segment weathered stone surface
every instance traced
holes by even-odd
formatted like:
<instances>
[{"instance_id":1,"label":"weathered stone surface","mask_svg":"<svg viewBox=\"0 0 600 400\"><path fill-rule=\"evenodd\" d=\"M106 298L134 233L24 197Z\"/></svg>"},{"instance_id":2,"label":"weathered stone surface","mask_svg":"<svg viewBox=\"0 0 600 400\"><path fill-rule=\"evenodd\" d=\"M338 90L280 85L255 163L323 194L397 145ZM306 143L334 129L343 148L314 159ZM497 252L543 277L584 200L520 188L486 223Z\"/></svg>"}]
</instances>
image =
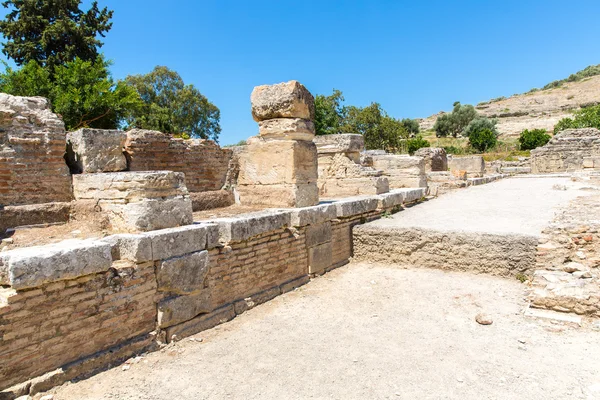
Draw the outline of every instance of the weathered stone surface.
<instances>
[{"instance_id":1,"label":"weathered stone surface","mask_svg":"<svg viewBox=\"0 0 600 400\"><path fill-rule=\"evenodd\" d=\"M302 286L307 283L310 282L310 276L306 275L280 285L281 294L289 292L297 288Z\"/></svg>"},{"instance_id":2,"label":"weathered stone surface","mask_svg":"<svg viewBox=\"0 0 600 400\"><path fill-rule=\"evenodd\" d=\"M176 294L192 294L201 291L204 287L204 282L207 272L208 274L209 258L208 251L205 250L163 260L157 268L157 274L158 290Z\"/></svg>"},{"instance_id":3,"label":"weathered stone surface","mask_svg":"<svg viewBox=\"0 0 600 400\"><path fill-rule=\"evenodd\" d=\"M319 190L316 182L311 183L289 184L259 185L240 185L237 189L239 193L241 203L247 205L251 205L273 207L308 207L313 206L319 203Z\"/></svg>"},{"instance_id":4,"label":"weathered stone surface","mask_svg":"<svg viewBox=\"0 0 600 400\"><path fill-rule=\"evenodd\" d=\"M123 152L125 143L127 136L125 132L116 130L92 129L85 128L76 131L67 133L67 152L66 159L72 174L83 173L110 172L123 171L127 169L127 162Z\"/></svg>"},{"instance_id":5,"label":"weathered stone surface","mask_svg":"<svg viewBox=\"0 0 600 400\"><path fill-rule=\"evenodd\" d=\"M324 135L316 136L314 139L319 154L336 153L359 153L363 151L365 147L364 137L359 134L335 134L333 135Z\"/></svg>"},{"instance_id":6,"label":"weathered stone surface","mask_svg":"<svg viewBox=\"0 0 600 400\"><path fill-rule=\"evenodd\" d=\"M378 176L380 177L370 177L357 177L341 179L326 179L319 182L319 194L324 198L338 198L362 195L375 195L389 192L389 182L388 177Z\"/></svg>"},{"instance_id":7,"label":"weathered stone surface","mask_svg":"<svg viewBox=\"0 0 600 400\"><path fill-rule=\"evenodd\" d=\"M422 148L418 150L414 153L414 156L423 157L425 162L425 172L438 171L448 171L448 161L446 151L442 148L438 148L428 147L426 148Z\"/></svg>"},{"instance_id":8,"label":"weathered stone surface","mask_svg":"<svg viewBox=\"0 0 600 400\"><path fill-rule=\"evenodd\" d=\"M135 231L151 231L188 225L193 222L192 202L188 196L174 196L176 197L161 199L148 199L140 201L131 202L124 204L103 201L99 203L103 212L107 213L113 226L122 230Z\"/></svg>"},{"instance_id":9,"label":"weathered stone surface","mask_svg":"<svg viewBox=\"0 0 600 400\"><path fill-rule=\"evenodd\" d=\"M238 242L247 240L255 236L268 232L291 226L291 212L286 210L268 210L246 214L232 218L222 218L211 220L211 222L219 226L219 239L220 243Z\"/></svg>"},{"instance_id":10,"label":"weathered stone surface","mask_svg":"<svg viewBox=\"0 0 600 400\"><path fill-rule=\"evenodd\" d=\"M0 234L4 233L6 229L21 226L49 223L68 222L71 209L71 203L65 202L57 202L55 203L50 203L27 205L0 207Z\"/></svg>"},{"instance_id":11,"label":"weathered stone surface","mask_svg":"<svg viewBox=\"0 0 600 400\"><path fill-rule=\"evenodd\" d=\"M297 227L322 223L337 218L337 212L335 204L324 204L321 205L296 209L291 210L291 225Z\"/></svg>"},{"instance_id":12,"label":"weathered stone surface","mask_svg":"<svg viewBox=\"0 0 600 400\"><path fill-rule=\"evenodd\" d=\"M463 156L461 157L453 156L448 163L449 168L451 172L456 171L466 171L468 177L480 177L484 175L485 169L485 163L482 156Z\"/></svg>"},{"instance_id":13,"label":"weathered stone surface","mask_svg":"<svg viewBox=\"0 0 600 400\"><path fill-rule=\"evenodd\" d=\"M493 319L492 318L489 314L481 313L479 314L477 314L475 319L478 324L483 325L490 325L493 323Z\"/></svg>"},{"instance_id":14,"label":"weathered stone surface","mask_svg":"<svg viewBox=\"0 0 600 400\"><path fill-rule=\"evenodd\" d=\"M195 224L182 227L166 229L151 232L144 234L151 238L152 244L152 259L157 260L166 259L206 249L207 239L209 231L209 224Z\"/></svg>"},{"instance_id":15,"label":"weathered stone surface","mask_svg":"<svg viewBox=\"0 0 600 400\"><path fill-rule=\"evenodd\" d=\"M260 121L278 118L298 118L310 120L314 120L314 97L303 85L293 80L288 82L271 85L264 85L255 87L251 95L252 115L255 121Z\"/></svg>"},{"instance_id":16,"label":"weathered stone surface","mask_svg":"<svg viewBox=\"0 0 600 400\"><path fill-rule=\"evenodd\" d=\"M425 162L422 157L418 157L403 155L373 155L373 165L375 169L381 170L388 179L389 187L393 189L409 187L427 187L427 180L425 172Z\"/></svg>"},{"instance_id":17,"label":"weathered stone surface","mask_svg":"<svg viewBox=\"0 0 600 400\"><path fill-rule=\"evenodd\" d=\"M309 270L309 274L321 274L332 266L332 242L328 242L308 249Z\"/></svg>"},{"instance_id":18,"label":"weathered stone surface","mask_svg":"<svg viewBox=\"0 0 600 400\"><path fill-rule=\"evenodd\" d=\"M73 188L75 199L114 200L123 200L134 201L142 199L163 198L165 197L187 195L188 193L185 183L185 178L183 173L177 173L169 171L149 171L144 172L124 172L89 174L81 174L73 176Z\"/></svg>"},{"instance_id":19,"label":"weathered stone surface","mask_svg":"<svg viewBox=\"0 0 600 400\"><path fill-rule=\"evenodd\" d=\"M18 290L37 287L45 283L74 278L108 270L112 265L111 244L99 241L67 240L62 242L46 246L23 248L0 253L3 272L0 272L0 285L9 285Z\"/></svg>"},{"instance_id":20,"label":"weathered stone surface","mask_svg":"<svg viewBox=\"0 0 600 400\"><path fill-rule=\"evenodd\" d=\"M238 185L307 184L317 182L317 157L316 146L311 141L277 140L270 141L258 139L251 141L246 150L240 154L239 159L240 170L238 180Z\"/></svg>"},{"instance_id":21,"label":"weathered stone surface","mask_svg":"<svg viewBox=\"0 0 600 400\"><path fill-rule=\"evenodd\" d=\"M233 192L230 190L215 190L217 191L197 192L190 192L190 198L192 202L192 208L194 212L199 211L230 206L235 203Z\"/></svg>"},{"instance_id":22,"label":"weathered stone surface","mask_svg":"<svg viewBox=\"0 0 600 400\"><path fill-rule=\"evenodd\" d=\"M119 260L129 260L138 263L140 263L152 260L152 254L151 239L147 235L139 234L117 234L101 239L102 242L110 243L112 250L112 257L114 261Z\"/></svg>"},{"instance_id":23,"label":"weathered stone surface","mask_svg":"<svg viewBox=\"0 0 600 400\"><path fill-rule=\"evenodd\" d=\"M214 327L222 323L229 321L235 317L235 313L233 305L227 305L208 314L201 315L191 320L166 329L166 335L169 342L175 337L177 341L185 337L193 335L200 332Z\"/></svg>"},{"instance_id":24,"label":"weathered stone surface","mask_svg":"<svg viewBox=\"0 0 600 400\"><path fill-rule=\"evenodd\" d=\"M323 222L325 223L314 225L308 226L306 229L306 246L311 247L328 242L332 241L332 235L331 222Z\"/></svg>"},{"instance_id":25,"label":"weathered stone surface","mask_svg":"<svg viewBox=\"0 0 600 400\"><path fill-rule=\"evenodd\" d=\"M245 299L234 302L234 309L236 314L238 315L259 305L273 299L281 294L279 286L269 289L245 298Z\"/></svg>"},{"instance_id":26,"label":"weathered stone surface","mask_svg":"<svg viewBox=\"0 0 600 400\"><path fill-rule=\"evenodd\" d=\"M67 202L72 199L71 186L69 171L63 159L66 144L64 123L57 115L51 112L48 100L40 97L19 97L1 93L0 98L0 174L1 178L0 189L0 205L19 205L55 202Z\"/></svg>"},{"instance_id":27,"label":"weathered stone surface","mask_svg":"<svg viewBox=\"0 0 600 400\"><path fill-rule=\"evenodd\" d=\"M340 218L363 214L372 211L376 210L378 205L378 198L374 196L373 197L345 199L334 203L336 207L337 213L337 217Z\"/></svg>"},{"instance_id":28,"label":"weathered stone surface","mask_svg":"<svg viewBox=\"0 0 600 400\"><path fill-rule=\"evenodd\" d=\"M553 137L545 146L537 148L531 151L531 165L533 173L549 173L556 172L577 171L586 168L596 168L600 167L600 163L597 163L593 160L598 160L600 156L600 131L594 128L585 128L581 129L570 129L562 131Z\"/></svg>"},{"instance_id":29,"label":"weathered stone surface","mask_svg":"<svg viewBox=\"0 0 600 400\"><path fill-rule=\"evenodd\" d=\"M293 118L277 118L258 122L259 128L259 135L264 138L290 140L299 140L312 141L315 136L315 127L313 122L307 119Z\"/></svg>"},{"instance_id":30,"label":"weathered stone surface","mask_svg":"<svg viewBox=\"0 0 600 400\"><path fill-rule=\"evenodd\" d=\"M158 324L159 328L166 328L184 322L188 321L201 314L207 313L211 311L211 297L209 291L203 291L198 294L171 297L161 300L158 304Z\"/></svg>"}]
</instances>

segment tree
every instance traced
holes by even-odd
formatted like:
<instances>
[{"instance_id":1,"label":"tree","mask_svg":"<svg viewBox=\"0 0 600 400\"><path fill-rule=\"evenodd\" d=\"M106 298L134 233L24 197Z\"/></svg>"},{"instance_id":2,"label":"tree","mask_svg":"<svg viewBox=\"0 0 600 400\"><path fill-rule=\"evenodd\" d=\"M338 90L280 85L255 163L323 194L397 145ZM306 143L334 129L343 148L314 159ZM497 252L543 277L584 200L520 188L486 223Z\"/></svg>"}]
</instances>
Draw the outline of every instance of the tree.
<instances>
[{"instance_id":1,"label":"tree","mask_svg":"<svg viewBox=\"0 0 600 400\"><path fill-rule=\"evenodd\" d=\"M591 128L595 128L600 129L600 105L594 105L596 106L587 107L576 111L573 118L563 118L554 126L554 135L566 129Z\"/></svg>"},{"instance_id":2,"label":"tree","mask_svg":"<svg viewBox=\"0 0 600 400\"><path fill-rule=\"evenodd\" d=\"M462 136L466 137L470 137L473 132L479 132L487 129L493 132L497 138L499 136L499 132L498 132L496 127L497 121L494 119L489 119L485 117L478 117L469 122L469 123L462 133Z\"/></svg>"},{"instance_id":3,"label":"tree","mask_svg":"<svg viewBox=\"0 0 600 400\"><path fill-rule=\"evenodd\" d=\"M547 134L545 129L534 129L530 131L526 129L520 135L519 140L518 138L520 149L523 150L531 150L543 146L549 142L551 138L551 136Z\"/></svg>"},{"instance_id":4,"label":"tree","mask_svg":"<svg viewBox=\"0 0 600 400\"><path fill-rule=\"evenodd\" d=\"M56 67L52 79L49 70L41 66L35 61L31 61L18 70L7 68L6 72L0 75L0 91L6 93L19 96L41 96L49 99L54 112L61 115L67 130L74 130L84 127L107 129L117 129L125 117L133 110L137 109L141 104L139 97L135 91L122 82L115 83L112 79L108 70L109 63L100 56L95 62L85 61L78 59Z\"/></svg>"},{"instance_id":5,"label":"tree","mask_svg":"<svg viewBox=\"0 0 600 400\"><path fill-rule=\"evenodd\" d=\"M346 115L346 109L342 104L344 98L341 91L334 89L331 96L317 95L315 98L315 129L317 135L334 134L341 133L340 130Z\"/></svg>"},{"instance_id":6,"label":"tree","mask_svg":"<svg viewBox=\"0 0 600 400\"><path fill-rule=\"evenodd\" d=\"M415 135L419 133L420 132L420 128L419 123L418 121L414 119L405 118L400 121L405 128L411 135Z\"/></svg>"},{"instance_id":7,"label":"tree","mask_svg":"<svg viewBox=\"0 0 600 400\"><path fill-rule=\"evenodd\" d=\"M453 110L451 113L444 114L439 117L434 125L434 129L436 132L436 136L441 137L451 136L456 137L463 132L463 131L473 119L475 119L478 115L475 109L472 105L461 105L460 102L455 102Z\"/></svg>"},{"instance_id":8,"label":"tree","mask_svg":"<svg viewBox=\"0 0 600 400\"><path fill-rule=\"evenodd\" d=\"M415 138L409 139L407 141L407 149L409 154L412 155L418 150L421 148L430 147L430 143L429 142L425 140L424 140L420 135Z\"/></svg>"},{"instance_id":9,"label":"tree","mask_svg":"<svg viewBox=\"0 0 600 400\"><path fill-rule=\"evenodd\" d=\"M78 58L83 61L94 62L98 56L98 50L103 44L98 38L110 30L112 26L111 20L113 13L106 8L100 10L96 1L93 2L90 9L86 11L80 9L81 0L6 0L1 4L6 8L12 9L0 23L0 31L6 40L2 52L9 58L13 59L18 66L24 65L31 61L35 61L42 67L48 67L51 73L55 67L69 63Z\"/></svg>"},{"instance_id":10,"label":"tree","mask_svg":"<svg viewBox=\"0 0 600 400\"><path fill-rule=\"evenodd\" d=\"M469 138L469 145L480 152L484 152L496 146L497 142L497 137L495 133L486 127L485 129L480 130L472 132Z\"/></svg>"},{"instance_id":11,"label":"tree","mask_svg":"<svg viewBox=\"0 0 600 400\"><path fill-rule=\"evenodd\" d=\"M219 123L220 117L220 110L214 105L193 85L186 85L178 73L163 66L157 66L149 74L128 76L125 80L126 84L137 91L142 101L142 106L131 113L128 119L129 125L139 128L159 130L166 133L177 134L186 134L192 137L209 138L216 141L221 131Z\"/></svg>"}]
</instances>

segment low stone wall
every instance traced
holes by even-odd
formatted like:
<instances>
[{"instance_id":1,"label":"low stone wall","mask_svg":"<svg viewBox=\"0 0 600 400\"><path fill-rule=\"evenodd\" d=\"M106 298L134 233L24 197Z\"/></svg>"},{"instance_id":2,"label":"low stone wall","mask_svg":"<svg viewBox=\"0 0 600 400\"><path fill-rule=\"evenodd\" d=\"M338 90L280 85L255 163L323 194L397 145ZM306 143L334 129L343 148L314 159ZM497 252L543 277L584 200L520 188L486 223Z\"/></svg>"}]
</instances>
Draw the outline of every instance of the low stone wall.
<instances>
[{"instance_id":1,"label":"low stone wall","mask_svg":"<svg viewBox=\"0 0 600 400\"><path fill-rule=\"evenodd\" d=\"M533 173L546 173L578 171L588 168L600 169L600 130L593 128L585 128L583 129L570 129L560 132L549 141L545 146L537 148L531 151L531 167Z\"/></svg>"},{"instance_id":2,"label":"low stone wall","mask_svg":"<svg viewBox=\"0 0 600 400\"><path fill-rule=\"evenodd\" d=\"M484 160L482 156L454 156L448 160L448 166L451 172L466 172L469 177L482 177L485 172L485 164Z\"/></svg>"},{"instance_id":3,"label":"low stone wall","mask_svg":"<svg viewBox=\"0 0 600 400\"><path fill-rule=\"evenodd\" d=\"M346 263L353 254L351 230L354 226L379 217L381 213L420 199L426 194L423 189L405 189L382 195L352 199L306 208L273 210L201 222L193 225L138 234L125 234L110 236L101 240L71 240L43 247L19 249L0 253L0 325L0 398L38 392L128 358L161 342L170 342L212 327L278 295L306 283L313 276Z\"/></svg>"}]
</instances>

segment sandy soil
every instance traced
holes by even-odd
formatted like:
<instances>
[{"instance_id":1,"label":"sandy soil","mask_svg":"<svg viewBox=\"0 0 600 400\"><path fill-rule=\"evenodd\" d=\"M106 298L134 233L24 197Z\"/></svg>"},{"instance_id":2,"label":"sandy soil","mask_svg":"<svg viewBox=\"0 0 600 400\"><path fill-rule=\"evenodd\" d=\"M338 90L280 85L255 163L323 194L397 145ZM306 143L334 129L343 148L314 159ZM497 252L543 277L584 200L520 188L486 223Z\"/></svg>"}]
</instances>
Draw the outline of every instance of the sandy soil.
<instances>
[{"instance_id":1,"label":"sandy soil","mask_svg":"<svg viewBox=\"0 0 600 400\"><path fill-rule=\"evenodd\" d=\"M244 314L230 322L138 359L80 382L67 384L54 390L55 400L96 399L477 399L600 399L600 332L592 327L571 327L548 321L531 319L522 315L524 286L519 281L462 273L446 273L435 270L409 270L385 266L353 263L314 280L296 291L279 297ZM485 327L474 321L479 312L489 313L495 322Z\"/></svg>"}]
</instances>

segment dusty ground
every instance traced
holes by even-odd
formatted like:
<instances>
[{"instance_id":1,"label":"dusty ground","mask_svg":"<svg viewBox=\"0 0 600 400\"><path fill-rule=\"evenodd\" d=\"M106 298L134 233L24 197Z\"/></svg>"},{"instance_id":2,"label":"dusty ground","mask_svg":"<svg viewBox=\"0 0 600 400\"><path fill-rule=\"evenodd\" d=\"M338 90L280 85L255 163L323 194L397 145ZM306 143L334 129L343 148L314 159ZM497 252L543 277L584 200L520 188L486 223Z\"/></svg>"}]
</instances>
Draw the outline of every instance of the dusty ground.
<instances>
[{"instance_id":1,"label":"dusty ground","mask_svg":"<svg viewBox=\"0 0 600 400\"><path fill-rule=\"evenodd\" d=\"M247 206L236 204L226 207L218 208L207 210L194 212L194 221L198 222L213 219L215 218L230 217L242 214L264 210L266 207L254 206Z\"/></svg>"},{"instance_id":2,"label":"dusty ground","mask_svg":"<svg viewBox=\"0 0 600 400\"><path fill-rule=\"evenodd\" d=\"M146 356L124 368L120 366L83 381L66 385L54 390L56 400L95 399L447 399L600 399L600 333L592 327L577 328L524 317L523 285L517 281L462 273L446 273L435 270L409 270L385 266L353 263L314 280L305 286L258 307L225 324ZM476 324L474 316L483 311L489 313L495 322L488 326Z\"/></svg>"}]
</instances>

